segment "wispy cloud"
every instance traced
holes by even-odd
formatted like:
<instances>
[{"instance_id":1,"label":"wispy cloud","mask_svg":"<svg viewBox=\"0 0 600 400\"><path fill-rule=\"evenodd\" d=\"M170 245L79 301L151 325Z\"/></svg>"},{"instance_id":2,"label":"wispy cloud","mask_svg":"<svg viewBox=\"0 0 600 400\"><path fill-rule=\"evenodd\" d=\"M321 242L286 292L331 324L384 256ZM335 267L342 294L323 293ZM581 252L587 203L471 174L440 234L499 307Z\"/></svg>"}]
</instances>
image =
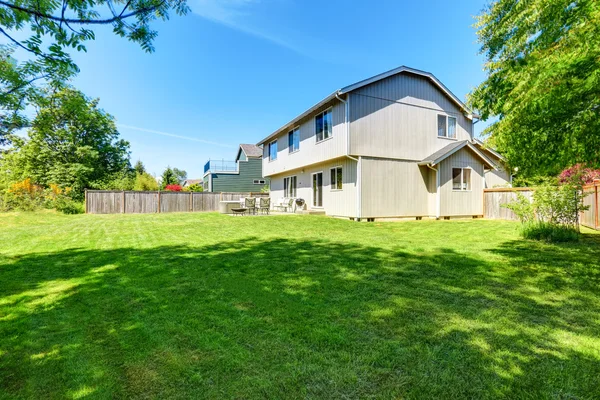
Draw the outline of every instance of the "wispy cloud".
<instances>
[{"instance_id":1,"label":"wispy cloud","mask_svg":"<svg viewBox=\"0 0 600 400\"><path fill-rule=\"evenodd\" d=\"M306 55L302 50L282 38L252 26L247 21L251 15L253 9L260 4L261 0L190 0L192 12L204 18L228 27L273 43L302 55Z\"/></svg>"},{"instance_id":2,"label":"wispy cloud","mask_svg":"<svg viewBox=\"0 0 600 400\"><path fill-rule=\"evenodd\" d=\"M165 136L191 141L212 145L227 148L234 148L235 146L230 145L217 142L200 139L192 137L186 136L165 132L159 131L143 128L122 124L117 124L118 127L137 131L155 134Z\"/></svg>"}]
</instances>

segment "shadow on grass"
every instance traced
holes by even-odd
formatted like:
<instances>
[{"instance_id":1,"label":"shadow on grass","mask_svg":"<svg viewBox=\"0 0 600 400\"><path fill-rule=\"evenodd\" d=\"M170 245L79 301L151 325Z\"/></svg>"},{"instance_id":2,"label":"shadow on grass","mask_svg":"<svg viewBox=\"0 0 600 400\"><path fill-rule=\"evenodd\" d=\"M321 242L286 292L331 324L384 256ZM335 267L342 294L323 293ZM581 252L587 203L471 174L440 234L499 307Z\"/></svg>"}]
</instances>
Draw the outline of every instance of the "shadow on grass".
<instances>
[{"instance_id":1,"label":"shadow on grass","mask_svg":"<svg viewBox=\"0 0 600 400\"><path fill-rule=\"evenodd\" d=\"M29 397L83 397L294 398L301 397L334 398L396 397L421 398L523 398L588 398L600 394L598 271L599 247L590 248L586 255L582 246L556 246L522 242L508 242L479 259L448 249L415 253L321 241L272 240L248 239L197 248L175 246L144 249L88 250L79 249L5 259L0 267L0 386L6 395Z\"/></svg>"}]
</instances>

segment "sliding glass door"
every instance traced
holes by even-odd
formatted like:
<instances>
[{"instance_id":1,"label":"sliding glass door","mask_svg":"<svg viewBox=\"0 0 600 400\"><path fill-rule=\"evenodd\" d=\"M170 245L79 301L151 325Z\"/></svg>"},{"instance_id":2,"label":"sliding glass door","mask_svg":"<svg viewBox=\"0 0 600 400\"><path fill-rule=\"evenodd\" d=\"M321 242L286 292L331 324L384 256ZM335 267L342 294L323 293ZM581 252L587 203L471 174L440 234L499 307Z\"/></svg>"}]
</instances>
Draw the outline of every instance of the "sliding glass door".
<instances>
[{"instance_id":1,"label":"sliding glass door","mask_svg":"<svg viewBox=\"0 0 600 400\"><path fill-rule=\"evenodd\" d=\"M312 175L313 201L313 207L323 207L322 201L323 191L323 173L319 172Z\"/></svg>"}]
</instances>

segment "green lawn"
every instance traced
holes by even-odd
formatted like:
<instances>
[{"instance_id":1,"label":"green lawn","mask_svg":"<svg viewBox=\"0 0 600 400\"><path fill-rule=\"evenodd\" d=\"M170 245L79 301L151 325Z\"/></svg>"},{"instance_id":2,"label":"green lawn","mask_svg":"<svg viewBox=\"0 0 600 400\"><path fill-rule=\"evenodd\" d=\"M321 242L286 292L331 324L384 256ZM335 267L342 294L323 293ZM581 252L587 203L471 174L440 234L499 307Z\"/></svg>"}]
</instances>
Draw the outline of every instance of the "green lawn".
<instances>
[{"instance_id":1,"label":"green lawn","mask_svg":"<svg viewBox=\"0 0 600 400\"><path fill-rule=\"evenodd\" d=\"M600 235L587 230L581 243L556 245L520 240L515 223L488 221L415 221L395 223L359 223L316 216L229 217L215 214L95 215L66 216L50 213L0 215L0 398L201 398L280 399L303 398L474 398L583 399L600 397Z\"/></svg>"}]
</instances>

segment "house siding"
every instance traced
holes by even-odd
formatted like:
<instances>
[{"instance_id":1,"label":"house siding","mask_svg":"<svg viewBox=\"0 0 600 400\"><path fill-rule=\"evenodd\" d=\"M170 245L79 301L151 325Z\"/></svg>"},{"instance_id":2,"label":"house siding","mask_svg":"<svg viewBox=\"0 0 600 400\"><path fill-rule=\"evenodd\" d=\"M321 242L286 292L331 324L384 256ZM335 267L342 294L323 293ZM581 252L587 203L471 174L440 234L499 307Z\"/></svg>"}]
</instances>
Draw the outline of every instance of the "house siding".
<instances>
[{"instance_id":1,"label":"house siding","mask_svg":"<svg viewBox=\"0 0 600 400\"><path fill-rule=\"evenodd\" d=\"M288 140L288 131L283 132L276 138L278 151L276 160L269 160L269 145L270 141L265 144L263 148L263 168L264 176L268 176L282 173L309 165L318 163L337 158L346 154L347 146L347 141L345 125L345 105L336 100L312 114L298 124L300 139L300 143L299 150L293 153L289 153ZM332 106L332 137L317 143L316 139L315 116Z\"/></svg>"},{"instance_id":2,"label":"house siding","mask_svg":"<svg viewBox=\"0 0 600 400\"><path fill-rule=\"evenodd\" d=\"M440 208L441 216L464 216L483 215L483 189L484 183L483 178L484 170L484 166L480 159L469 150L467 148L463 148L443 161L439 164L440 176L440 192L441 206ZM467 167L472 168L471 177L471 191L454 191L452 188L452 168L456 167L462 168Z\"/></svg>"},{"instance_id":3,"label":"house siding","mask_svg":"<svg viewBox=\"0 0 600 400\"><path fill-rule=\"evenodd\" d=\"M472 140L472 122L464 116L459 107L438 88L425 78L408 73L402 73L361 88L350 94L349 100L351 128L350 153L354 155L411 160L421 160L449 144L452 139L438 138L437 133L437 115L442 114L457 117L457 140Z\"/></svg>"},{"instance_id":4,"label":"house siding","mask_svg":"<svg viewBox=\"0 0 600 400\"><path fill-rule=\"evenodd\" d=\"M264 185L258 184L254 184L252 180L259 179L264 179L268 185L269 180L262 177L262 160L259 158L251 158L246 161L239 160L238 165L239 173L211 173L210 176L212 183L212 192L259 192ZM209 177L207 176L205 180Z\"/></svg>"},{"instance_id":5,"label":"house siding","mask_svg":"<svg viewBox=\"0 0 600 400\"><path fill-rule=\"evenodd\" d=\"M431 180L430 176L432 171L425 167L420 167L416 162L388 159L363 158L361 166L361 218L429 216L433 214L430 208L432 191L435 191L435 187L430 187Z\"/></svg>"},{"instance_id":6,"label":"house siding","mask_svg":"<svg viewBox=\"0 0 600 400\"><path fill-rule=\"evenodd\" d=\"M312 203L313 194L312 185L312 174L316 172L323 172L323 209L329 216L355 217L357 213L357 163L347 158L340 158L335 160L331 160L327 162L310 166L303 169L290 171L271 177L270 197L274 203L284 197L284 178L291 176L297 176L297 198L301 198L305 200L307 209L316 209ZM342 190L331 190L331 185L330 168L341 166L343 170L343 181Z\"/></svg>"}]
</instances>

